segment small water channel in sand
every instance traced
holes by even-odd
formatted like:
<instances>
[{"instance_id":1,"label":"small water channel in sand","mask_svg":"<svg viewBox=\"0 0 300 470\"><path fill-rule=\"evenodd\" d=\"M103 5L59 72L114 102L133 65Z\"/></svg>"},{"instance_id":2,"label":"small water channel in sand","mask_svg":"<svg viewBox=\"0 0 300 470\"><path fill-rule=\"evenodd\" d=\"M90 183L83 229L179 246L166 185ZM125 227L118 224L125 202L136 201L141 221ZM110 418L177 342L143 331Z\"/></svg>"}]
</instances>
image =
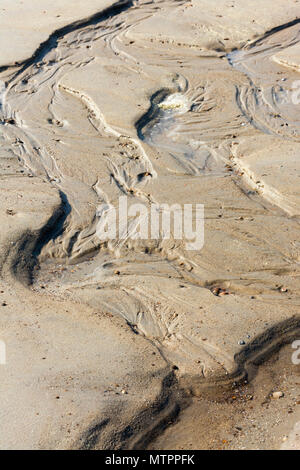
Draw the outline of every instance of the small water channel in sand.
<instances>
[{"instance_id":1,"label":"small water channel in sand","mask_svg":"<svg viewBox=\"0 0 300 470\"><path fill-rule=\"evenodd\" d=\"M299 109L285 98L299 74L294 70L284 69L272 57L282 50L299 42L299 24L268 34L243 49L226 55L218 50L201 53L196 49L174 44L162 51L161 44L130 38L137 26L156 13L155 3L143 2L138 6L129 4L115 12L56 33L41 50L7 78L4 105L1 109L3 139L14 144L14 152L24 169L59 191L62 203L60 225L51 226L32 254L32 263L23 269L19 280L31 279L30 287L36 293L74 301L122 318L132 327L132 332L151 342L173 371L179 388L183 388L187 397L196 396L199 384L226 378L232 385L237 368L237 358L241 350L250 355L256 347L267 353L276 345L286 344L287 326L291 337L299 332L299 253L298 248L299 220L295 202L259 176L244 157L259 151L256 147L286 146L299 143ZM126 195L131 202L200 203L206 206L205 245L202 251L188 252L180 240L128 240L124 243L101 243L97 236L97 207L103 203L115 205L121 195ZM243 425L249 428L264 397L269 401L270 377L280 386L296 388L298 370L289 374L287 358L278 374L271 362L247 387L226 389L226 407L220 411L220 401L214 399L213 394L199 403L193 398L201 422L193 421L187 432L204 428L206 410L212 417L218 407L221 424L231 415L232 426L240 427L236 418L243 408L248 415ZM220 440L212 436L221 430L212 426L209 443L202 432L191 446L220 446ZM176 442L167 434L153 446L164 448ZM297 395L293 393L286 401L277 402L293 409ZM268 425L272 428L280 410L275 405ZM179 435L187 427L182 420L173 429ZM255 405L243 403L248 395L258 396ZM163 2L165 8L172 10L175 2ZM233 393L242 399L231 404Z\"/></svg>"}]
</instances>

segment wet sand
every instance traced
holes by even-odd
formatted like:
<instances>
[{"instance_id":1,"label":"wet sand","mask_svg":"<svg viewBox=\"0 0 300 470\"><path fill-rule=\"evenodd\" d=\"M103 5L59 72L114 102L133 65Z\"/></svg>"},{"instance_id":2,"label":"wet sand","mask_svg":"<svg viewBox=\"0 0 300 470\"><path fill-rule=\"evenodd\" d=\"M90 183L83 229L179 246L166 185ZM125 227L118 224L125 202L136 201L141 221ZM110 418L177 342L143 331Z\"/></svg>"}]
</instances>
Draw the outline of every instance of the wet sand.
<instances>
[{"instance_id":1,"label":"wet sand","mask_svg":"<svg viewBox=\"0 0 300 470\"><path fill-rule=\"evenodd\" d=\"M67 2L23 2L3 2L5 33L1 34L0 95L1 252L1 310L0 339L6 342L7 362L0 366L3 425L0 432L0 448L203 448L261 448L300 447L295 429L300 418L297 406L299 371L289 360L292 340L300 339L299 294L299 169L300 130L298 97L300 23L298 2L277 0L272 2L216 1L90 1L71 11ZM101 203L117 207L120 196L127 196L129 204L205 204L205 241L202 250L187 250L186 240L177 240L173 232L168 239L129 239L101 242L97 233ZM273 381L286 395L276 402L268 399ZM264 442L260 441L260 427L265 421ZM16 29L7 32L8 18ZM253 395L250 406L243 397ZM218 425L209 420L217 413ZM275 437L270 430L279 422ZM221 423L228 423L220 434Z\"/></svg>"},{"instance_id":2,"label":"wet sand","mask_svg":"<svg viewBox=\"0 0 300 470\"><path fill-rule=\"evenodd\" d=\"M204 389L191 397L186 396L186 402L182 402L182 410L176 420L169 422L165 430L156 437L149 445L148 449L179 450L185 449L232 450L262 450L283 449L294 450L299 449L299 375L300 371L299 366L291 365L291 346L286 346L259 365L254 366L252 370L251 379L238 383L233 382L218 388ZM283 394L279 399L273 397L279 391Z\"/></svg>"}]
</instances>

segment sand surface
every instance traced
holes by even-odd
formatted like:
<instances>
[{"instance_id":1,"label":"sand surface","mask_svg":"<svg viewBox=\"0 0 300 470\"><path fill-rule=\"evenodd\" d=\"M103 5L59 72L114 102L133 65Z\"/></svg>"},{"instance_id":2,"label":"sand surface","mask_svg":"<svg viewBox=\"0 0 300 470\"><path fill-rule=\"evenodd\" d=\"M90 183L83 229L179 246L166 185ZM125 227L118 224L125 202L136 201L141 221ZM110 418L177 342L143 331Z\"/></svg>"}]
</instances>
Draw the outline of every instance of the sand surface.
<instances>
[{"instance_id":1,"label":"sand surface","mask_svg":"<svg viewBox=\"0 0 300 470\"><path fill-rule=\"evenodd\" d=\"M6 364L1 364L0 448L111 448L299 448L299 367L292 364L292 341L300 339L299 226L300 76L299 72L300 2L293 0L262 0L122 1L4 1L0 5L0 142L1 302L0 339L6 343ZM168 239L130 239L102 242L97 234L100 204L109 204L117 208L120 196L128 196L128 204L205 204L205 241L202 249L187 250L186 240L178 240L172 231ZM223 434L211 422L208 436L203 431L212 414L227 426ZM284 388L284 398L271 401L270 394ZM262 423L266 423L263 443L259 439ZM269 430L277 426L275 435Z\"/></svg>"}]
</instances>

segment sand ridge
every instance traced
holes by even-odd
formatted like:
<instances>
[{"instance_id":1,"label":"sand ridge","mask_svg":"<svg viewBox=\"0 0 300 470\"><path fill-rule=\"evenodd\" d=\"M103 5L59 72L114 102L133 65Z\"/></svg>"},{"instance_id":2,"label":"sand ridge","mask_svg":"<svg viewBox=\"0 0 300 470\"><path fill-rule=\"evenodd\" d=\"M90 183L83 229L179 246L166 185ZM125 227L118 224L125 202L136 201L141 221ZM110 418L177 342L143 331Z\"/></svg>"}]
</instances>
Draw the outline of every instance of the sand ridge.
<instances>
[{"instance_id":1,"label":"sand ridge","mask_svg":"<svg viewBox=\"0 0 300 470\"><path fill-rule=\"evenodd\" d=\"M51 323L61 335L60 321L66 323L66 345L57 355L74 351L74 360L79 354L76 344L83 323L85 351L81 364L72 363L72 373L80 374L94 355L98 355L101 367L92 361L93 389L101 396L112 389L120 400L121 424L110 417L116 400L85 399L86 383L79 380L75 394L81 421L77 430L62 417L62 431L49 422L47 410L24 446L37 447L137 447L147 443L157 423L177 414L181 396L178 387L195 396L206 383L247 375L247 367L239 367L238 356L260 351L262 355L299 335L299 245L297 241L299 208L297 188L299 165L297 154L300 130L296 104L287 98L298 73L293 67L285 67L277 60L300 40L296 3L277 1L271 15L265 13L266 3L258 2L250 17L244 2L219 2L179 2L161 1L120 2L101 15L92 1L80 22L80 10L65 30L61 19L39 32L40 47L34 42L13 61L8 59L2 71L1 123L4 220L9 222L3 238L2 278L12 292L21 292L30 308L38 298L46 312L41 321L41 342L48 334L47 314L54 316ZM130 240L102 243L97 236L97 207L104 202L116 206L121 195L127 195L130 203L200 203L205 205L205 243L202 251L188 251L182 240ZM23 424L16 423L17 438L3 435L3 447L20 446ZM76 322L58 314L64 305L73 306ZM14 403L15 372L5 384L10 391L9 409ZM95 315L105 334L97 344L97 330L89 314ZM130 389L123 393L110 383L126 382ZM35 217L27 210L32 205L31 191L37 208ZM53 357L51 366L60 377L61 367ZM159 402L168 395L170 404L160 411ZM115 347L119 325L124 343ZM45 374L45 386L51 386L52 371ZM132 422L129 434L119 432ZM125 358L122 367L116 364L119 356ZM95 338L89 338L89 320ZM7 316L4 327L13 329ZM137 393L146 387L150 396ZM90 405L80 409L80 400ZM27 379L20 382L27 391ZM15 339L17 351L23 348ZM49 411L47 394L44 407ZM113 366L109 356L116 357Z\"/></svg>"}]
</instances>

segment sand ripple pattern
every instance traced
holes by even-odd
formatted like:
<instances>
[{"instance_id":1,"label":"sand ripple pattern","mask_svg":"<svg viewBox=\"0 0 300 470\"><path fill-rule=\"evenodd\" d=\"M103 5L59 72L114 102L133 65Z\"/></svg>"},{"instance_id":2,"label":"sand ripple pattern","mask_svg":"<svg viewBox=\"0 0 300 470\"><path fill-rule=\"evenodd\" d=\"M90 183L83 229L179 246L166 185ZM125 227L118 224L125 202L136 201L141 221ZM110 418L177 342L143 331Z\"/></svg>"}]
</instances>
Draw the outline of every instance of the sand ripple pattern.
<instances>
[{"instance_id":1,"label":"sand ripple pattern","mask_svg":"<svg viewBox=\"0 0 300 470\"><path fill-rule=\"evenodd\" d=\"M161 11L174 12L184 2L143 0L138 2L122 2L107 12L57 32L0 87L1 134L6 141L14 142L14 152L27 170L59 190L65 215L62 229L45 242L39 255L41 270L36 277L34 288L46 285L49 292L89 303L126 319L135 333L143 335L155 343L163 354L185 372L204 377L232 372L236 366L234 356L239 348L238 340L261 334L267 326L290 318L290 311L300 305L296 280L299 274L298 218L288 218L284 211L288 203L276 192L262 188L253 175L254 188L249 188L250 170L238 156L239 146L267 137L298 144L300 128L298 108L286 99L288 90L298 71L282 68L272 57L280 51L298 43L300 36L298 23L276 30L242 49L226 54L216 48L209 51L172 42L167 44L155 35L144 40L136 29ZM124 243L101 243L96 235L97 207L102 203L116 204L120 195L127 195L131 202L204 203L206 208L206 245L201 252L188 253L179 240L142 241L128 240ZM283 284L294 292L289 303L277 287ZM60 275L52 266L64 265Z\"/></svg>"}]
</instances>

